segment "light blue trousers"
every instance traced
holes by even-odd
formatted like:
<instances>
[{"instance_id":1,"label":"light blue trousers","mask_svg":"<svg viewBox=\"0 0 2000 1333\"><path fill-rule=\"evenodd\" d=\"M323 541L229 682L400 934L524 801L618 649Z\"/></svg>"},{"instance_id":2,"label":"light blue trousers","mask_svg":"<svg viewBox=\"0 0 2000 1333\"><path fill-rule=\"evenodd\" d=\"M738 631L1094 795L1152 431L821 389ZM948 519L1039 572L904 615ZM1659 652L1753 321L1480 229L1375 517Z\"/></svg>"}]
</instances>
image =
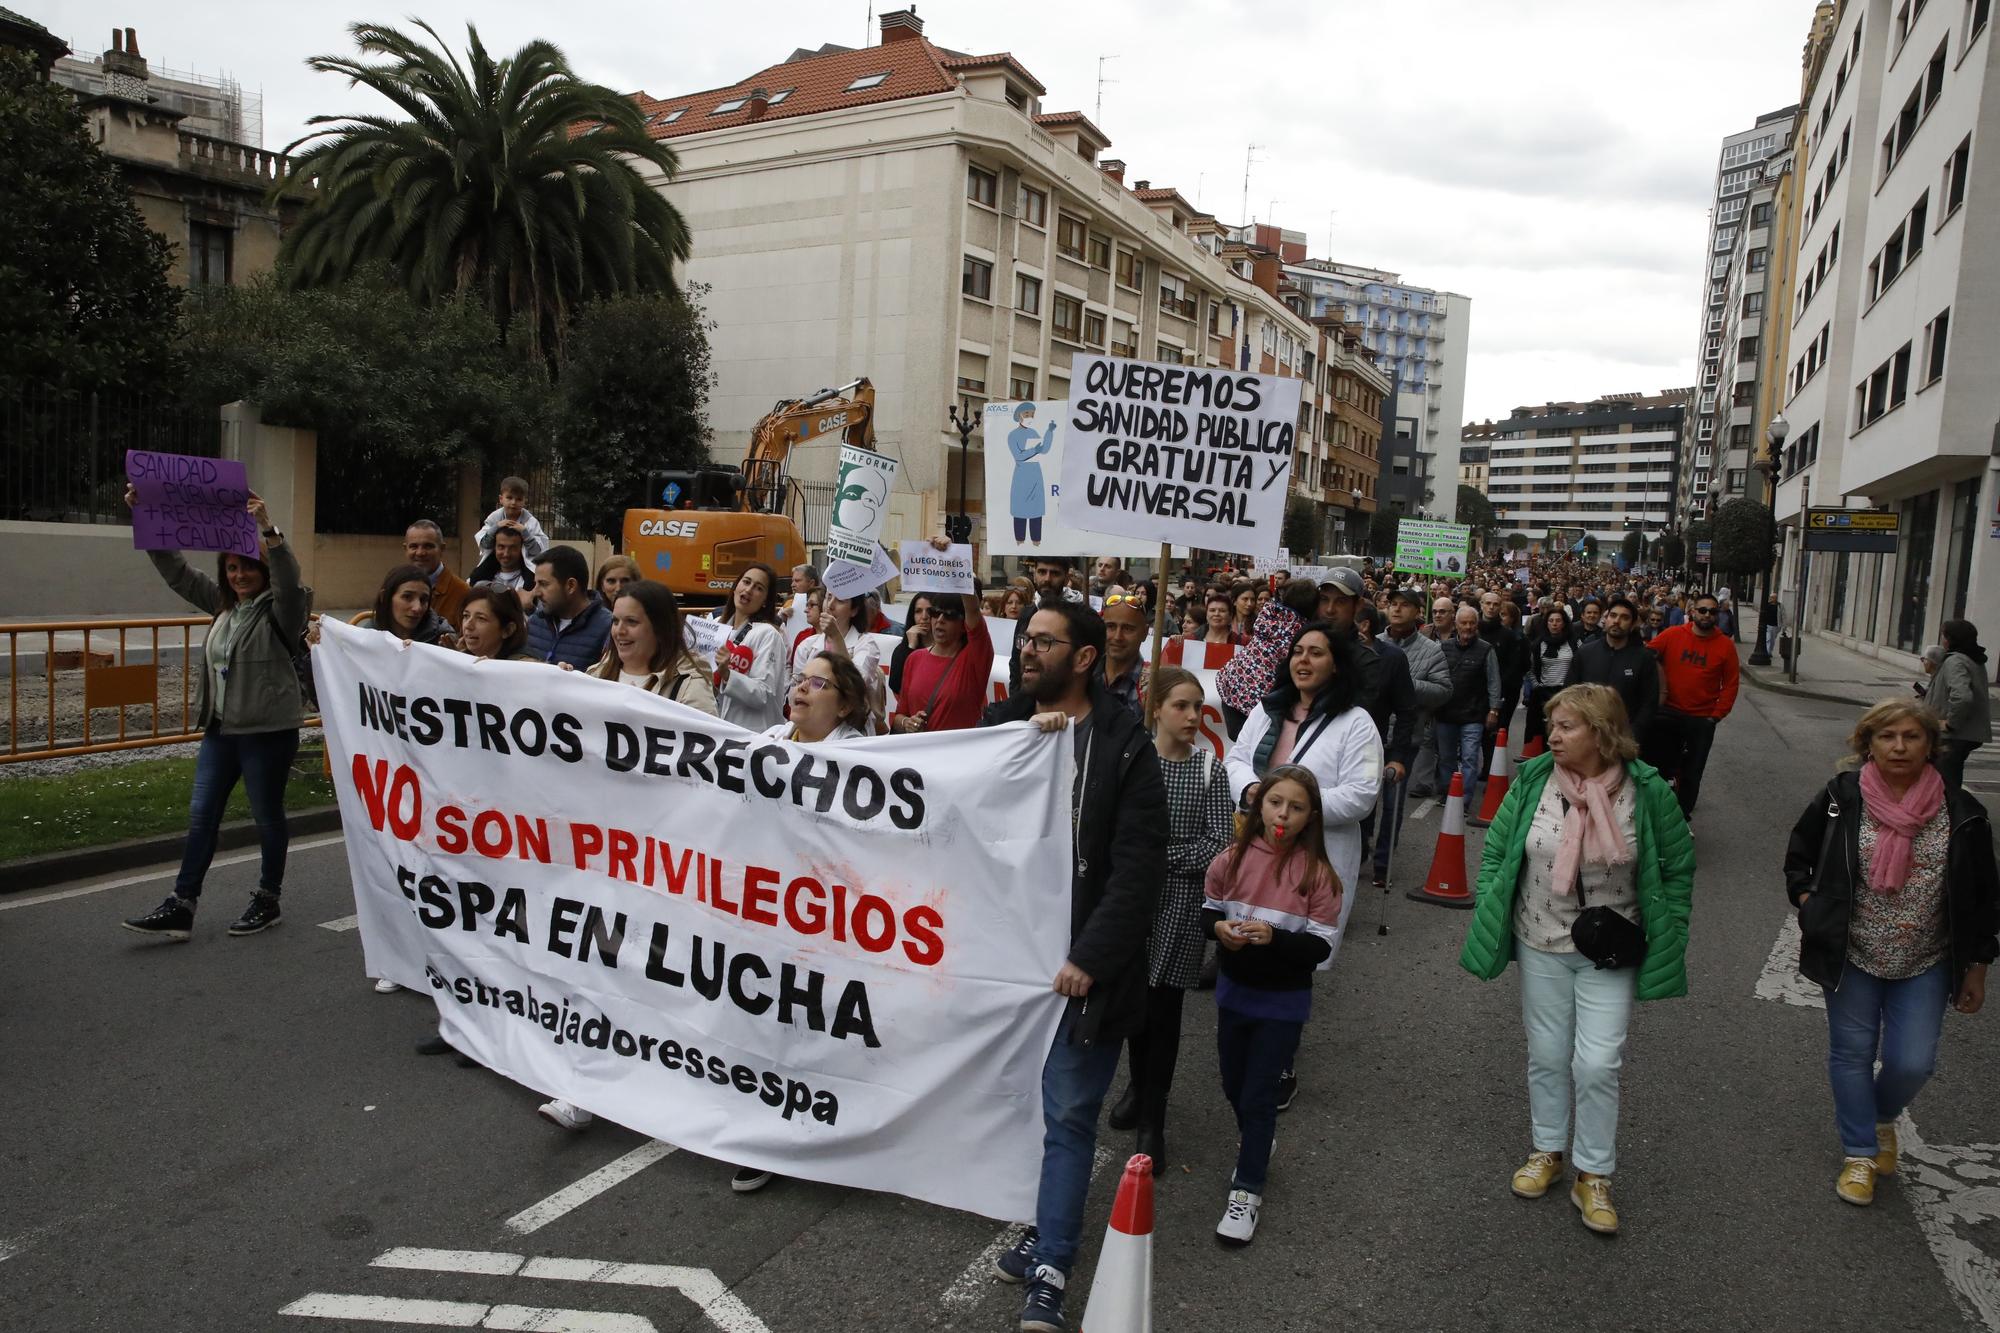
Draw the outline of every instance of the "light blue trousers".
<instances>
[{"instance_id":1,"label":"light blue trousers","mask_svg":"<svg viewBox=\"0 0 2000 1333\"><path fill-rule=\"evenodd\" d=\"M1542 953L1516 941L1515 952L1521 975L1522 1008L1528 1048L1528 1082L1534 1150L1567 1153L1577 1171L1609 1176L1615 1171L1619 1081L1636 986L1637 969L1600 970L1580 954Z\"/></svg>"}]
</instances>

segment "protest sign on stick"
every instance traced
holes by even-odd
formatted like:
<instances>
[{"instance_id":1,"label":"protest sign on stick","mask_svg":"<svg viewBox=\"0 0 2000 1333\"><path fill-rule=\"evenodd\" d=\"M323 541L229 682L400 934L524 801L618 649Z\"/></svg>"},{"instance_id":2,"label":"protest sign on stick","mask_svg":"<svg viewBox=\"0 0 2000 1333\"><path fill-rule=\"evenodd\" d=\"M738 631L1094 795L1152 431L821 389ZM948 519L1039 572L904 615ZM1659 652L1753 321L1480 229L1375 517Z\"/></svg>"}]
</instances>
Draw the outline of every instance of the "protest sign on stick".
<instances>
[{"instance_id":1,"label":"protest sign on stick","mask_svg":"<svg viewBox=\"0 0 2000 1333\"><path fill-rule=\"evenodd\" d=\"M1069 433L1066 426L1068 403L1060 400L988 402L982 414L984 468L987 502L986 548L989 555L1151 556L1155 544L1083 531L1065 523L1062 514L1064 461Z\"/></svg>"},{"instance_id":2,"label":"protest sign on stick","mask_svg":"<svg viewBox=\"0 0 2000 1333\"><path fill-rule=\"evenodd\" d=\"M1275 554L1281 537L1301 392L1298 379L1096 356L1080 356L1074 360L1067 423L1070 438L1061 476L1064 522L1082 530L1254 556Z\"/></svg>"},{"instance_id":3,"label":"protest sign on stick","mask_svg":"<svg viewBox=\"0 0 2000 1333\"><path fill-rule=\"evenodd\" d=\"M920 592L951 594L971 594L976 591L972 548L965 544L954 544L939 552L926 541L905 542L900 544L900 590L905 595Z\"/></svg>"},{"instance_id":4,"label":"protest sign on stick","mask_svg":"<svg viewBox=\"0 0 2000 1333\"><path fill-rule=\"evenodd\" d=\"M843 559L832 562L822 576L827 593L838 598L851 598L876 590L898 575L898 565L878 543L870 543L873 552L858 563Z\"/></svg>"},{"instance_id":5,"label":"protest sign on stick","mask_svg":"<svg viewBox=\"0 0 2000 1333\"><path fill-rule=\"evenodd\" d=\"M889 512L890 497L899 467L897 460L865 448L842 445L826 548L829 559L868 566Z\"/></svg>"},{"instance_id":6,"label":"protest sign on stick","mask_svg":"<svg viewBox=\"0 0 2000 1333\"><path fill-rule=\"evenodd\" d=\"M250 494L244 465L241 461L138 450L126 451L126 474L137 494L131 514L134 550L185 550L229 552L261 559L258 528L246 507Z\"/></svg>"},{"instance_id":7,"label":"protest sign on stick","mask_svg":"<svg viewBox=\"0 0 2000 1333\"><path fill-rule=\"evenodd\" d=\"M1469 569L1470 526L1403 518L1397 527L1395 565L1397 569L1451 577L1461 576Z\"/></svg>"},{"instance_id":8,"label":"protest sign on stick","mask_svg":"<svg viewBox=\"0 0 2000 1333\"><path fill-rule=\"evenodd\" d=\"M809 1179L898 1193L1003 1219L1033 1215L1041 1155L1041 1075L1065 1002L1050 986L1069 949L1073 743L1026 725L807 745L765 737L633 687L527 663L484 661L328 621L313 653L367 970L432 996L450 1044L505 1076L711 1158Z\"/></svg>"}]
</instances>

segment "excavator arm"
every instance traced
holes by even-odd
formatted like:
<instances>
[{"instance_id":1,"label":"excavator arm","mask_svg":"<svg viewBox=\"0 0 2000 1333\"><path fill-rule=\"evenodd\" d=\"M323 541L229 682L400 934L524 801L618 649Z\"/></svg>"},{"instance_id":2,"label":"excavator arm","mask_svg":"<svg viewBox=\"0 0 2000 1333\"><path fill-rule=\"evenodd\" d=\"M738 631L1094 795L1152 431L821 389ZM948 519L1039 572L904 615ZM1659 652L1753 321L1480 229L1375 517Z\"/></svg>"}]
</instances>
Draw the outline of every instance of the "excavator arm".
<instances>
[{"instance_id":1,"label":"excavator arm","mask_svg":"<svg viewBox=\"0 0 2000 1333\"><path fill-rule=\"evenodd\" d=\"M754 428L743 466L745 482L742 505L746 512L780 513L785 506L788 456L795 447L838 431L849 444L873 449L875 434L873 424L875 393L871 381L863 377L842 386L823 389L811 396L779 402Z\"/></svg>"}]
</instances>

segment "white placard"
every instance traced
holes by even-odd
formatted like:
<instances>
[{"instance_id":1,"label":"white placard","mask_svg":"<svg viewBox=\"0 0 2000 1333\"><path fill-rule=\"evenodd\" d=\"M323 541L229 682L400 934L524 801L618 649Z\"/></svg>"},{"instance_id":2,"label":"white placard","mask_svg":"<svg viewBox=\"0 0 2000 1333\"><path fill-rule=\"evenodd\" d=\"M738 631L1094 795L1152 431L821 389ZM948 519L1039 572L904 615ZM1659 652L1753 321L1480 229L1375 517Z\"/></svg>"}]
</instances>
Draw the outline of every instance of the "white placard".
<instances>
[{"instance_id":1,"label":"white placard","mask_svg":"<svg viewBox=\"0 0 2000 1333\"><path fill-rule=\"evenodd\" d=\"M886 521L899 462L894 458L852 445L842 445L826 548L829 559L866 565Z\"/></svg>"},{"instance_id":2,"label":"white placard","mask_svg":"<svg viewBox=\"0 0 2000 1333\"><path fill-rule=\"evenodd\" d=\"M1042 1150L1041 1075L1065 1002L1049 986L1069 948L1071 740L1024 725L806 746L764 738L637 688L531 663L481 660L328 621L313 655L368 972L432 996L450 1044L502 1075L718 1161L912 1197L1005 1219L1033 1216Z\"/></svg>"},{"instance_id":3,"label":"white placard","mask_svg":"<svg viewBox=\"0 0 2000 1333\"><path fill-rule=\"evenodd\" d=\"M1280 541L1301 392L1298 379L1096 356L1079 356L1074 360L1067 422L1070 440L1061 475L1065 523L1083 530L1254 556L1275 554Z\"/></svg>"},{"instance_id":4,"label":"white placard","mask_svg":"<svg viewBox=\"0 0 2000 1333\"><path fill-rule=\"evenodd\" d=\"M693 616L684 615L682 619L684 640L690 650L713 664L717 653L728 640L731 632L730 622L706 616Z\"/></svg>"},{"instance_id":5,"label":"white placard","mask_svg":"<svg viewBox=\"0 0 2000 1333\"><path fill-rule=\"evenodd\" d=\"M990 555L1128 556L1138 558L1157 555L1157 544L1080 531L1062 521L1062 479L1065 454L1067 402L1059 400L988 402L982 416L984 470L987 502L987 550Z\"/></svg>"},{"instance_id":6,"label":"white placard","mask_svg":"<svg viewBox=\"0 0 2000 1333\"><path fill-rule=\"evenodd\" d=\"M906 595L918 592L953 594L973 594L976 588L972 547L957 543L940 552L925 541L907 541L900 544L900 591Z\"/></svg>"},{"instance_id":7,"label":"white placard","mask_svg":"<svg viewBox=\"0 0 2000 1333\"><path fill-rule=\"evenodd\" d=\"M838 598L850 598L874 591L898 575L898 565L879 544L873 544L873 553L867 564L858 564L843 560L836 560L829 565L823 577L824 588L831 595Z\"/></svg>"}]
</instances>

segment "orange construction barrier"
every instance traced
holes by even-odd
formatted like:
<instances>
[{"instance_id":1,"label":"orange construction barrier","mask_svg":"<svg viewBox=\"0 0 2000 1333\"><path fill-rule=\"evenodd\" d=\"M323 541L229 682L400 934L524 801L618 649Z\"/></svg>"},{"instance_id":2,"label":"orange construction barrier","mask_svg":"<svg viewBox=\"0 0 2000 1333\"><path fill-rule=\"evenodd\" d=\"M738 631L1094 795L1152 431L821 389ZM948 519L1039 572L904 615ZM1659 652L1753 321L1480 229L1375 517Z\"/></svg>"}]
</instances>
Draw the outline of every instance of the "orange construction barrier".
<instances>
[{"instance_id":1,"label":"orange construction barrier","mask_svg":"<svg viewBox=\"0 0 2000 1333\"><path fill-rule=\"evenodd\" d=\"M1120 1182L1079 1333L1152 1333L1151 1296L1154 1180L1152 1159L1142 1153L1129 1158Z\"/></svg>"},{"instance_id":2,"label":"orange construction barrier","mask_svg":"<svg viewBox=\"0 0 2000 1333\"><path fill-rule=\"evenodd\" d=\"M1545 737L1539 734L1530 739L1524 748L1521 758L1525 760L1537 757L1546 751Z\"/></svg>"},{"instance_id":3,"label":"orange construction barrier","mask_svg":"<svg viewBox=\"0 0 2000 1333\"><path fill-rule=\"evenodd\" d=\"M1495 815L1510 786L1513 767L1511 754L1508 747L1508 732L1503 728L1497 734L1491 764L1483 789L1482 801L1478 815L1479 820L1490 822Z\"/></svg>"},{"instance_id":4,"label":"orange construction barrier","mask_svg":"<svg viewBox=\"0 0 2000 1333\"><path fill-rule=\"evenodd\" d=\"M1468 910L1474 902L1466 871L1464 796L1464 779L1461 773L1454 773L1444 810L1441 830L1431 866L1424 885L1405 893L1411 900Z\"/></svg>"}]
</instances>

